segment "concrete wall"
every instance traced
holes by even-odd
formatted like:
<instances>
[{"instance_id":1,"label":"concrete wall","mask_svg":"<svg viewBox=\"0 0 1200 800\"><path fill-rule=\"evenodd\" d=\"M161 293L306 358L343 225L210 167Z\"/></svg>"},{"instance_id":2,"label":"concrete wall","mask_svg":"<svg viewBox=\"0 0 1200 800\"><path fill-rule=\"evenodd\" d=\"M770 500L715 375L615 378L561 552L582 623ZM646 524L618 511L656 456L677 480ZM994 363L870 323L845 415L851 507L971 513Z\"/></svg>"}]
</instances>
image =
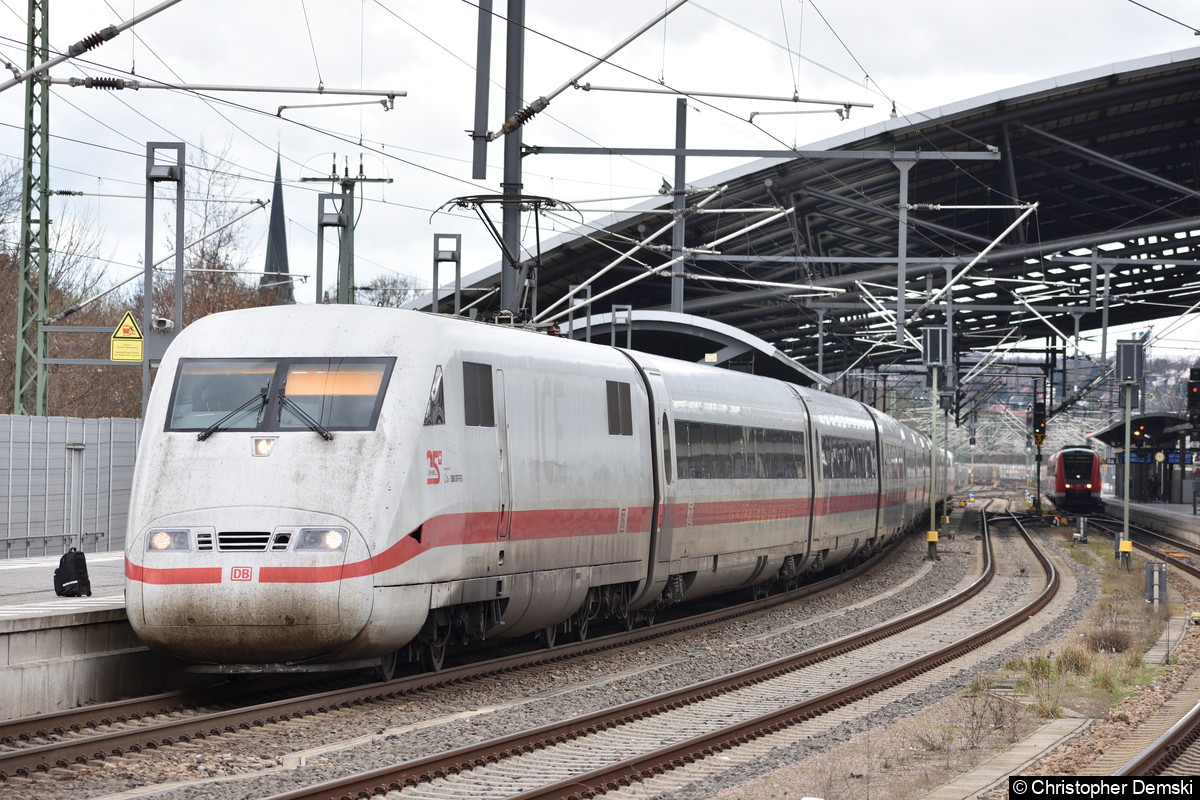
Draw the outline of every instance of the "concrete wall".
<instances>
[{"instance_id":1,"label":"concrete wall","mask_svg":"<svg viewBox=\"0 0 1200 800\"><path fill-rule=\"evenodd\" d=\"M72 544L87 552L123 551L131 481L142 421L133 419L85 419L0 415L0 558L61 554Z\"/></svg>"},{"instance_id":2,"label":"concrete wall","mask_svg":"<svg viewBox=\"0 0 1200 800\"><path fill-rule=\"evenodd\" d=\"M8 720L127 697L212 683L211 676L193 676L182 673L179 663L149 650L140 644L129 625L123 607L104 610L0 620L0 720Z\"/></svg>"}]
</instances>

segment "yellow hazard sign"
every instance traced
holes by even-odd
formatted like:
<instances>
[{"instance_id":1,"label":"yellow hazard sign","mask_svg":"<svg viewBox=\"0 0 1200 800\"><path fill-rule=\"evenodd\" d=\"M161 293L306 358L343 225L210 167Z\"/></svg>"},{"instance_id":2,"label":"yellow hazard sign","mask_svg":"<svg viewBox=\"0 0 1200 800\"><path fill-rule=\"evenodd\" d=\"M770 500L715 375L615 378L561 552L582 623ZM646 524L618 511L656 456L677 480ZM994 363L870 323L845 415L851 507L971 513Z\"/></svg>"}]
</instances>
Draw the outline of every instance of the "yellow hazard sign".
<instances>
[{"instance_id":1,"label":"yellow hazard sign","mask_svg":"<svg viewBox=\"0 0 1200 800\"><path fill-rule=\"evenodd\" d=\"M110 338L110 361L141 362L144 356L144 337L131 312L126 312Z\"/></svg>"}]
</instances>

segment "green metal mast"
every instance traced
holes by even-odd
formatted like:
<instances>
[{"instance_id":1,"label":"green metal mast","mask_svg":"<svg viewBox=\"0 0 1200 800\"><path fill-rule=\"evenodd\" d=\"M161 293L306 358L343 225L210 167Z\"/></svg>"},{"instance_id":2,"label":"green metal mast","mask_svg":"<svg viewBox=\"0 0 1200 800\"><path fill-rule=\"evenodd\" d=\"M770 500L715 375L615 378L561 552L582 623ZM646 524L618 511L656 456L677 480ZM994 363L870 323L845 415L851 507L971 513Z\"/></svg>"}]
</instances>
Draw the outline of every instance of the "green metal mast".
<instances>
[{"instance_id":1,"label":"green metal mast","mask_svg":"<svg viewBox=\"0 0 1200 800\"><path fill-rule=\"evenodd\" d=\"M49 277L49 228L50 224L49 161L49 85L41 75L27 79L25 89L26 118L24 132L22 206L17 307L17 330L13 414L46 416L47 412L46 370L42 360L46 355L47 333L40 328L46 320ZM27 70L32 70L39 62L49 59L49 0L29 0Z\"/></svg>"}]
</instances>

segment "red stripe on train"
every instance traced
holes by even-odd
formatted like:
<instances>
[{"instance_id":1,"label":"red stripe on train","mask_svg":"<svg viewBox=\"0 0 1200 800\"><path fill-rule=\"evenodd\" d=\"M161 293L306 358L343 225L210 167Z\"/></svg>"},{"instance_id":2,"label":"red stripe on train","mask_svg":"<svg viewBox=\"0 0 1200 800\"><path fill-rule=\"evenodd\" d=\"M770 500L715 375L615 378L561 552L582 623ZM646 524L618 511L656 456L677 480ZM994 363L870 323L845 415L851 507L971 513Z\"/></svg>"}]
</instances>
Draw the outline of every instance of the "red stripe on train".
<instances>
[{"instance_id":1,"label":"red stripe on train","mask_svg":"<svg viewBox=\"0 0 1200 800\"><path fill-rule=\"evenodd\" d=\"M258 583L324 583L373 575L398 567L424 552L441 547L498 542L498 516L494 511L442 515L428 520L420 530L420 540L410 534L375 557L339 565L321 566L257 566ZM621 509L609 509L520 511L510 514L508 541L526 541L554 538L613 535L619 532ZM701 526L774 521L793 519L802 524L808 519L812 505L807 498L789 498L694 503L692 510L692 526ZM153 585L218 584L222 582L224 567L151 568L135 565L126 558L126 578ZM874 510L879 504L878 494L818 498L815 511L818 516ZM625 534L647 533L649 529L651 510L647 507L627 508L624 529ZM677 503L671 508L677 525L686 519L687 503ZM884 505L894 504L890 495Z\"/></svg>"}]
</instances>

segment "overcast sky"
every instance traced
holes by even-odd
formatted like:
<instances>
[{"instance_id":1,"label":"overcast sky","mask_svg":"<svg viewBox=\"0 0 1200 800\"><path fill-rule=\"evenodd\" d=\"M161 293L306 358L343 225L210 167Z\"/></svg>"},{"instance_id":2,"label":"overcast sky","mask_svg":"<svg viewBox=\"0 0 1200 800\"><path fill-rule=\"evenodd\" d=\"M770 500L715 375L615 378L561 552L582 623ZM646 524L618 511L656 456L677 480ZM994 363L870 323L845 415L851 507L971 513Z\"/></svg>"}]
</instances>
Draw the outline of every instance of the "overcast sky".
<instances>
[{"instance_id":1,"label":"overcast sky","mask_svg":"<svg viewBox=\"0 0 1200 800\"><path fill-rule=\"evenodd\" d=\"M144 247L144 165L146 141L184 141L191 156L226 154L220 169L237 177L229 200L269 199L277 148L282 158L291 270L304 276L315 273L317 195L330 184L300 182L328 174L336 155L337 169L393 182L366 185L356 237L358 283L378 275L407 274L429 284L434 233L462 233L466 274L499 260L497 249L475 215L456 209L434 213L454 197L500 192L502 143L490 144L488 180L472 181L468 135L473 119L477 8L460 0L255 0L184 0L87 54L53 69L52 77L115 76L188 84L384 89L408 92L386 111L379 105L278 110L279 106L357 101L352 97L147 90L114 92L55 86L51 103L51 189L86 192L84 197L55 198L55 217L91 215L103 231L108 274L114 282L137 272ZM750 117L751 112L824 109L828 107L713 98L690 101L689 144L697 147L764 148L809 144L886 120L894 107L903 115L1085 69L1200 46L1200 5L1194 0L1018 0L1008 3L854 0L700 0L686 4L583 80L597 86L648 88L660 82L675 89L872 103L842 122L832 113ZM528 0L525 92L527 100L550 93L670 4L655 0ZM525 143L547 145L670 147L674 141L675 100L670 97L567 89L524 128ZM543 156L525 158L524 192L566 200L594 216L653 195L673 169L668 159ZM50 41L57 50L156 6L151 0L51 0ZM25 65L25 1L0 0L0 60ZM0 158L20 159L24 92L18 87L0 94ZM504 26L499 18L494 29L490 130L503 122ZM250 270L263 268L268 214L260 210L245 222ZM726 160L692 161L689 184L734 165ZM542 240L571 227L568 219L542 221ZM310 302L316 293L312 280L296 286L297 299ZM163 256L166 233L160 210L155 248ZM329 234L325 251L326 265L336 262L336 243ZM498 16L506 12L505 0L494 0Z\"/></svg>"}]
</instances>

